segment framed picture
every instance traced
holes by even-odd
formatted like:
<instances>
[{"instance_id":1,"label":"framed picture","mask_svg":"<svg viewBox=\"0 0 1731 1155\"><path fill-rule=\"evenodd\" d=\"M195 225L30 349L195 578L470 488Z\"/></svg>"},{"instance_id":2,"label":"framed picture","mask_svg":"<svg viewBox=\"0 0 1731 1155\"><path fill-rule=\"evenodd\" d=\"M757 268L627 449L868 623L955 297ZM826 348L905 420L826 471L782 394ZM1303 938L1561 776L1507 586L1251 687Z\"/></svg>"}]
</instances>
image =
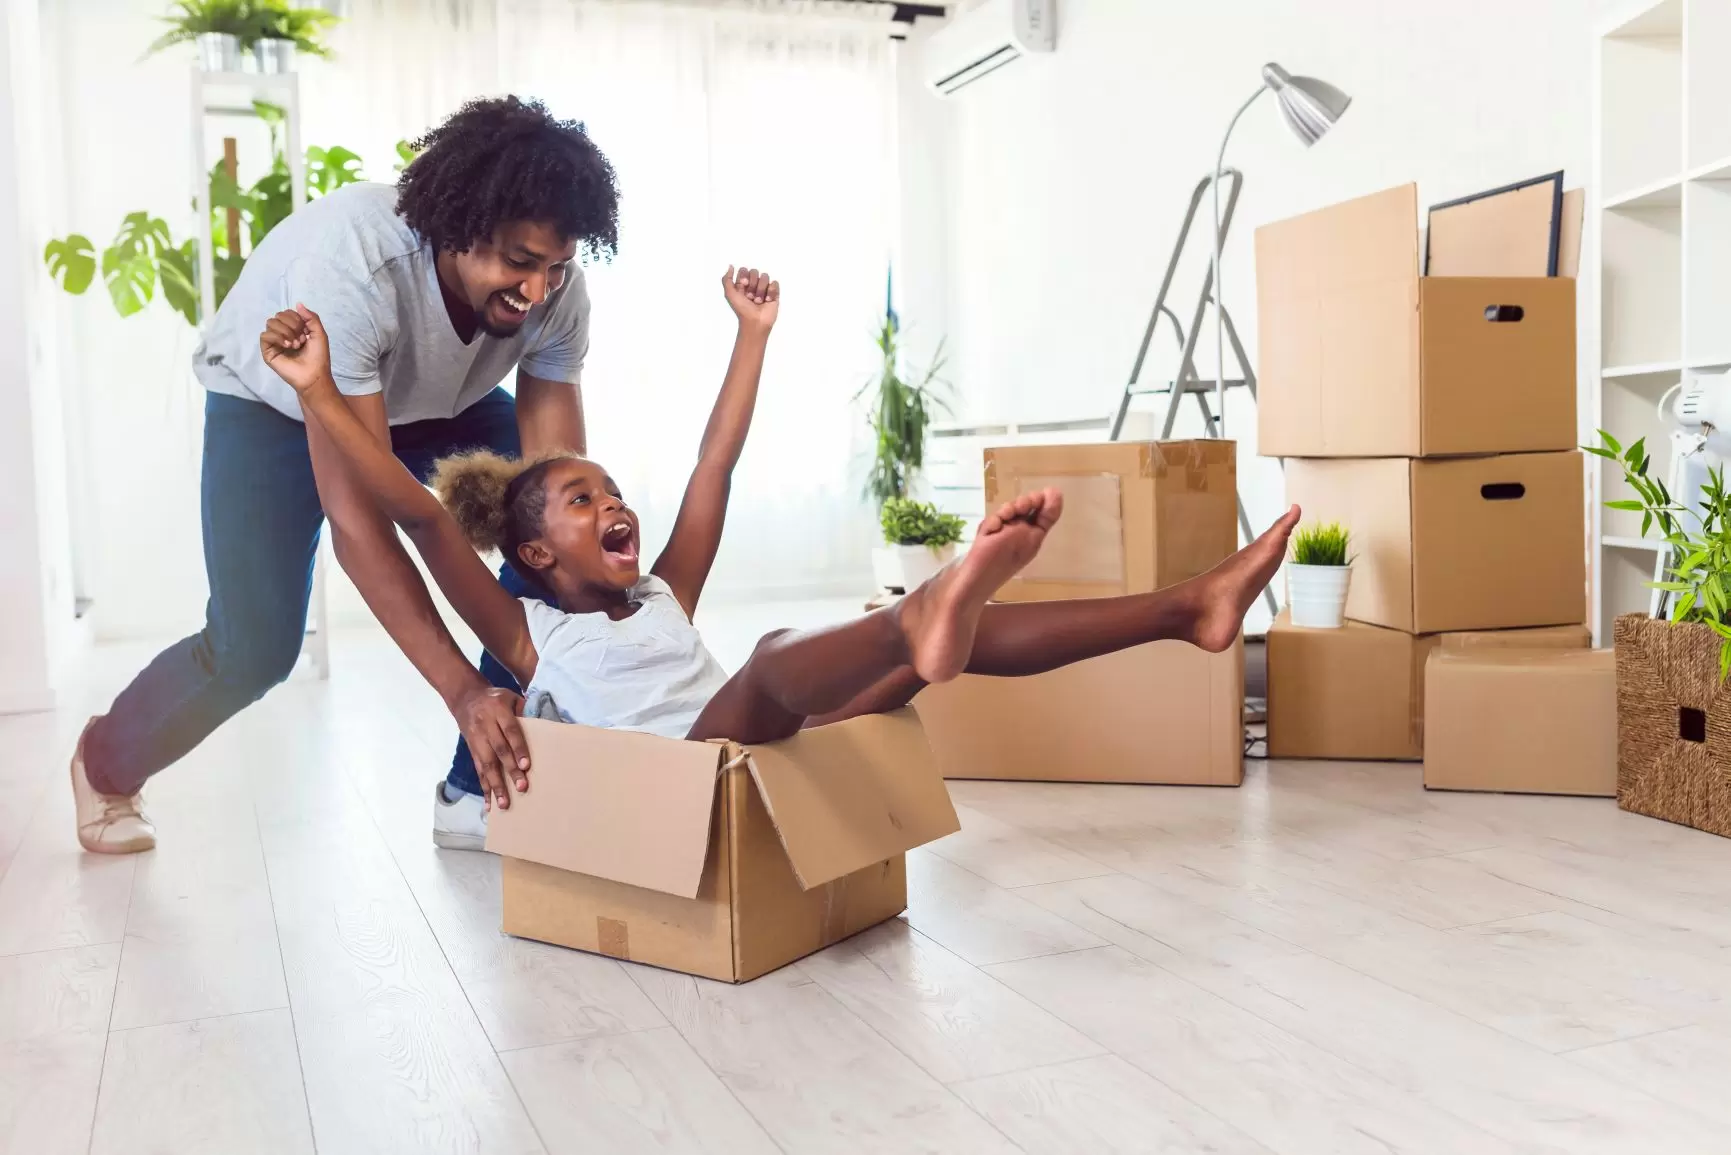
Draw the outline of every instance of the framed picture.
<instances>
[{"instance_id":1,"label":"framed picture","mask_svg":"<svg viewBox=\"0 0 1731 1155\"><path fill-rule=\"evenodd\" d=\"M1549 277L1558 276L1563 224L1563 171L1558 171L1435 205L1428 209L1423 269L1426 276Z\"/></svg>"}]
</instances>

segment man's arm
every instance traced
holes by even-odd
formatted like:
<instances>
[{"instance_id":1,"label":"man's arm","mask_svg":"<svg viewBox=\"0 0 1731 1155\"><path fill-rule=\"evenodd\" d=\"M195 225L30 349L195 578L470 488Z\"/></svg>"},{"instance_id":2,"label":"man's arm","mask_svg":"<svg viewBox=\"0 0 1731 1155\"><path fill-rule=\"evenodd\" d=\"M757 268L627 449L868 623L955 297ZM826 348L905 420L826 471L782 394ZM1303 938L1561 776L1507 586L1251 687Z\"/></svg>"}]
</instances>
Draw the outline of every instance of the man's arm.
<instances>
[{"instance_id":1,"label":"man's arm","mask_svg":"<svg viewBox=\"0 0 1731 1155\"><path fill-rule=\"evenodd\" d=\"M543 379L520 368L517 377L516 408L523 460L530 461L551 452L574 452L580 455L587 455L586 433L580 385Z\"/></svg>"},{"instance_id":2,"label":"man's arm","mask_svg":"<svg viewBox=\"0 0 1731 1155\"><path fill-rule=\"evenodd\" d=\"M443 622L418 571L404 549L390 520L356 488L356 481L340 453L317 421L308 421L307 436L321 502L329 515L335 556L389 635L452 711L473 754L485 794L502 806L510 805L503 778L506 767L513 767L517 791L526 790L527 748L517 721L518 696L492 688L463 654ZM389 446L389 430L382 394L344 397L356 417L383 444Z\"/></svg>"}]
</instances>

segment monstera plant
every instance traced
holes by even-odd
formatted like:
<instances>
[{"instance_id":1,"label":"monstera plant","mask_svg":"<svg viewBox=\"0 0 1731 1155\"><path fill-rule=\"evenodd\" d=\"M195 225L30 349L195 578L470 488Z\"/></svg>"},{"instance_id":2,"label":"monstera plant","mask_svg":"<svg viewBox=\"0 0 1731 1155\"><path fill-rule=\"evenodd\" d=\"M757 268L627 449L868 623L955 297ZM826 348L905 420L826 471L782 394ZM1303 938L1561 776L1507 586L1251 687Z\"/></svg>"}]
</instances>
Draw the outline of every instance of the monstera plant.
<instances>
[{"instance_id":1,"label":"monstera plant","mask_svg":"<svg viewBox=\"0 0 1731 1155\"><path fill-rule=\"evenodd\" d=\"M176 241L166 220L142 210L126 214L110 244L99 252L87 235L75 233L48 242L43 257L50 274L66 292L78 296L90 289L99 271L117 313L125 318L142 312L158 297L194 327L199 323L198 258L194 239ZM219 161L208 176L215 300L220 305L240 274L248 254L292 211L291 177L281 139L282 109L260 102L254 109L271 129L273 161L268 171L249 187L242 188ZM345 147L311 147L305 152L306 196L315 198L362 179L360 156ZM227 225L230 209L238 215L242 236L231 239ZM412 149L399 141L398 156L412 159Z\"/></svg>"}]
</instances>

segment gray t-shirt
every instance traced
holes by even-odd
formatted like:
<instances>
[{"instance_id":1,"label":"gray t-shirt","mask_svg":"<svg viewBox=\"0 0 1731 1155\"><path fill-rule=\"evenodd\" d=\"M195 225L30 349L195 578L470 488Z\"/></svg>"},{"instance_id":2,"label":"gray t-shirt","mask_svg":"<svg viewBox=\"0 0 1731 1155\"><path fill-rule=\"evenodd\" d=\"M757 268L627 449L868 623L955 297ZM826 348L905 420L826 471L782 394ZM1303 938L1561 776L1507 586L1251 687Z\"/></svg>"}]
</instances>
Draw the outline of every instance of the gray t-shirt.
<instances>
[{"instance_id":1,"label":"gray t-shirt","mask_svg":"<svg viewBox=\"0 0 1731 1155\"><path fill-rule=\"evenodd\" d=\"M578 384L588 345L590 304L582 272L574 265L560 288L532 309L515 336L503 339L480 333L466 346L453 328L438 283L433 249L395 212L396 188L374 183L356 183L314 200L276 225L250 257L194 354L194 373L209 391L260 401L296 420L304 419L294 390L262 361L258 338L268 318L301 302L320 316L329 336L334 380L343 394L362 395L382 392L391 425L454 416L487 395L517 365L536 378Z\"/></svg>"}]
</instances>

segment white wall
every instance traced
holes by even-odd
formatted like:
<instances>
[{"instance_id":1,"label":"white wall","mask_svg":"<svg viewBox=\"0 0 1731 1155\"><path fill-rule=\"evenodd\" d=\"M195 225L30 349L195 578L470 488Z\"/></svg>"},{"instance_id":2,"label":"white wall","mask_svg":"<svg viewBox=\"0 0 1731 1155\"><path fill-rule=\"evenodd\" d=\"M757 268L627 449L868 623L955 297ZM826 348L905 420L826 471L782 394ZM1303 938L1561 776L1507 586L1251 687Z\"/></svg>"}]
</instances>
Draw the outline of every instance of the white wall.
<instances>
[{"instance_id":1,"label":"white wall","mask_svg":"<svg viewBox=\"0 0 1731 1155\"><path fill-rule=\"evenodd\" d=\"M35 0L0 0L0 169L8 178L0 182L0 713L52 707L55 688L76 641L68 526L62 400L52 323L41 281L32 275L45 238L45 142L52 114L43 98Z\"/></svg>"},{"instance_id":2,"label":"white wall","mask_svg":"<svg viewBox=\"0 0 1731 1155\"><path fill-rule=\"evenodd\" d=\"M948 245L933 255L952 281L945 304L954 371L969 418L1068 418L1109 412L1121 391L1191 189L1211 167L1231 113L1257 86L1259 66L1270 60L1332 82L1355 99L1337 129L1307 152L1291 134L1267 95L1240 120L1226 160L1247 176L1224 267L1225 300L1254 357L1256 330L1252 232L1256 225L1407 181L1419 182L1421 205L1563 167L1570 187L1589 180L1592 30L1616 0L1277 0L1060 0L1059 45L1053 56L1026 58L945 102L922 97L923 119L953 119L953 175L944 198L907 208L947 223ZM1229 435L1240 440L1240 479L1254 524L1266 525L1282 505L1278 466L1255 457L1254 416L1238 406L1229 413ZM1182 300L1185 324L1207 258L1204 226ZM1160 357L1146 378L1171 372L1175 351L1168 329L1155 346ZM1211 328L1198 367L1213 372Z\"/></svg>"}]
</instances>

